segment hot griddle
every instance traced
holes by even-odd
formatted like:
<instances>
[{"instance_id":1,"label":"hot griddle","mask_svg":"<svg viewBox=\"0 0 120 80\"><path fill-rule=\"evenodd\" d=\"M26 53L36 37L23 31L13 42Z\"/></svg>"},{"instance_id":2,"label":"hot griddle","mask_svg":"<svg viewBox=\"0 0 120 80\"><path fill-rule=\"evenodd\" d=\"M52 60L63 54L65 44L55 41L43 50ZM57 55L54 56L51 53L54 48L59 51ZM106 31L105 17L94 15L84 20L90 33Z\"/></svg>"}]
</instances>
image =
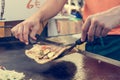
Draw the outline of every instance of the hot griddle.
<instances>
[{"instance_id":1,"label":"hot griddle","mask_svg":"<svg viewBox=\"0 0 120 80\"><path fill-rule=\"evenodd\" d=\"M71 80L71 77L73 77L73 75L76 70L76 68L74 64L70 62L66 61L61 62L57 63L56 61L48 62L50 63L42 64L42 65L37 63L33 60L29 58L25 55L25 50L30 48L34 45L32 44L26 45L14 37L3 37L5 38L0 38L0 65L4 66L8 70L14 70L19 72L23 72L26 75L25 80L30 80L28 79L37 80ZM54 42L42 39L41 38L41 42L46 43L44 42L49 43L55 44L58 45L60 44L54 43ZM70 74L68 69L68 71L66 70L68 66L69 64L69 67L72 66L74 70L70 71L72 72ZM57 71L54 70L58 69L57 70ZM61 73L63 74L58 74Z\"/></svg>"},{"instance_id":2,"label":"hot griddle","mask_svg":"<svg viewBox=\"0 0 120 80\"><path fill-rule=\"evenodd\" d=\"M7 37L5 38L0 38L0 65L4 66L5 67L9 70L15 70L19 72L23 72L26 75L25 80L29 80L30 78L33 80L120 80L120 76L119 78L120 72L120 67L110 64L109 64L105 62L104 61L100 62L97 60L93 58L88 57L81 54L73 54L69 55L57 60L44 64L38 64L33 60L28 58L25 54L25 50L30 48L33 46L31 45L26 45L23 43L22 43L17 39L13 37Z\"/></svg>"}]
</instances>

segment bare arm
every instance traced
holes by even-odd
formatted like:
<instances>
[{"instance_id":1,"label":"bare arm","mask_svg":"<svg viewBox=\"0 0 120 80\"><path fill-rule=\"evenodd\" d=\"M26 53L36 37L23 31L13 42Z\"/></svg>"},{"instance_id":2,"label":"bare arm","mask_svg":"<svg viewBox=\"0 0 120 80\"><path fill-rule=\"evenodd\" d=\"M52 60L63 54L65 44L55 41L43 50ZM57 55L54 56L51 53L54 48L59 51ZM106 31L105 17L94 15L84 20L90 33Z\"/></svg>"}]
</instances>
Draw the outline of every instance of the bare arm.
<instances>
[{"instance_id":1,"label":"bare arm","mask_svg":"<svg viewBox=\"0 0 120 80\"><path fill-rule=\"evenodd\" d=\"M35 40L36 40L35 36L39 30L40 34L41 33L43 29L42 24L45 20L49 19L57 14L63 7L67 0L47 0L43 6L41 7L40 8L40 9L31 16L22 22L13 27L11 30L15 37L19 39L21 41L27 44L28 44L28 36L30 33L30 37Z\"/></svg>"},{"instance_id":2,"label":"bare arm","mask_svg":"<svg viewBox=\"0 0 120 80\"><path fill-rule=\"evenodd\" d=\"M84 41L85 41L85 40L87 36L89 41L93 41L95 36L98 37L106 36L108 32L112 29L116 27L120 24L120 6L117 6L104 12L92 15L88 17L82 27L82 35L81 40Z\"/></svg>"},{"instance_id":3,"label":"bare arm","mask_svg":"<svg viewBox=\"0 0 120 80\"><path fill-rule=\"evenodd\" d=\"M38 14L40 14L41 20L42 21L49 19L53 17L61 10L62 10L63 7L67 0L47 0L47 1L43 7L38 11Z\"/></svg>"}]
</instances>

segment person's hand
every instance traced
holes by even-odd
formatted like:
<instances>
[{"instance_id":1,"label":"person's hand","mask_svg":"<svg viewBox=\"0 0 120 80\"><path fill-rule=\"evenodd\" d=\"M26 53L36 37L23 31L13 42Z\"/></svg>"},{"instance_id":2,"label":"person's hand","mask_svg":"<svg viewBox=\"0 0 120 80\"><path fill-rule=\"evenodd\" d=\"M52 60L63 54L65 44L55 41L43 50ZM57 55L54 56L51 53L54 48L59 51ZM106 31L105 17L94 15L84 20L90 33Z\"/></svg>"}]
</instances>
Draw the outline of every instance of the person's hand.
<instances>
[{"instance_id":1,"label":"person's hand","mask_svg":"<svg viewBox=\"0 0 120 80\"><path fill-rule=\"evenodd\" d=\"M38 31L41 31L41 33L43 29L42 26L43 28L41 21L40 23L40 19L35 15L32 16L24 21L18 24L11 29L11 31L15 37L19 39L20 41L26 43L24 44L28 44L28 36L30 35L31 38L35 40L36 40L35 34L36 35Z\"/></svg>"},{"instance_id":2,"label":"person's hand","mask_svg":"<svg viewBox=\"0 0 120 80\"><path fill-rule=\"evenodd\" d=\"M118 15L114 13L106 12L102 12L104 13L100 13L93 15L89 16L84 23L82 27L82 31L81 40L84 41L85 41L87 37L88 41L93 41L94 39L94 37L102 37L106 36L108 32L112 29L116 27L120 24L120 18L119 17L120 15Z\"/></svg>"}]
</instances>

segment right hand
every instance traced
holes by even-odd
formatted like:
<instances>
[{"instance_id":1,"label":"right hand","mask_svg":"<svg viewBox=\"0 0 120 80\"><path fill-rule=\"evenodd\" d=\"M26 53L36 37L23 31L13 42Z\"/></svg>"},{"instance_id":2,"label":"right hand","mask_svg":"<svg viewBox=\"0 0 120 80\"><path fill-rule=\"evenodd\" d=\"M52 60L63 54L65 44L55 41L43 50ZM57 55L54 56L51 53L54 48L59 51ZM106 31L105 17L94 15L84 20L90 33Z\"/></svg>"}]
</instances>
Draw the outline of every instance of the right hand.
<instances>
[{"instance_id":1,"label":"right hand","mask_svg":"<svg viewBox=\"0 0 120 80\"><path fill-rule=\"evenodd\" d=\"M28 41L28 36L29 34L31 38L35 40L36 40L35 34L36 35L38 31L41 33L43 29L43 27L41 26L43 26L41 22L40 21L39 17L36 15L34 15L24 21L18 24L11 29L13 35L20 40L20 41L25 43L26 44L30 43Z\"/></svg>"}]
</instances>

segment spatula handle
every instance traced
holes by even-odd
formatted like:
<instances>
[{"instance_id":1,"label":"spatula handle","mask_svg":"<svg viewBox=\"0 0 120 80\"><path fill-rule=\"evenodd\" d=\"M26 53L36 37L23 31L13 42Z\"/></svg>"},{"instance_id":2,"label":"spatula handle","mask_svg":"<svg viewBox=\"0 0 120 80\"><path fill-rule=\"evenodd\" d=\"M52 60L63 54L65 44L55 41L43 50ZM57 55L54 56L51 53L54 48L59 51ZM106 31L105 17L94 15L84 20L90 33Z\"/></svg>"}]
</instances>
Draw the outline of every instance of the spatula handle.
<instances>
[{"instance_id":1,"label":"spatula handle","mask_svg":"<svg viewBox=\"0 0 120 80\"><path fill-rule=\"evenodd\" d=\"M86 41L82 42L81 39L77 39L79 40L76 40L75 44L78 45L79 45L85 42Z\"/></svg>"}]
</instances>

